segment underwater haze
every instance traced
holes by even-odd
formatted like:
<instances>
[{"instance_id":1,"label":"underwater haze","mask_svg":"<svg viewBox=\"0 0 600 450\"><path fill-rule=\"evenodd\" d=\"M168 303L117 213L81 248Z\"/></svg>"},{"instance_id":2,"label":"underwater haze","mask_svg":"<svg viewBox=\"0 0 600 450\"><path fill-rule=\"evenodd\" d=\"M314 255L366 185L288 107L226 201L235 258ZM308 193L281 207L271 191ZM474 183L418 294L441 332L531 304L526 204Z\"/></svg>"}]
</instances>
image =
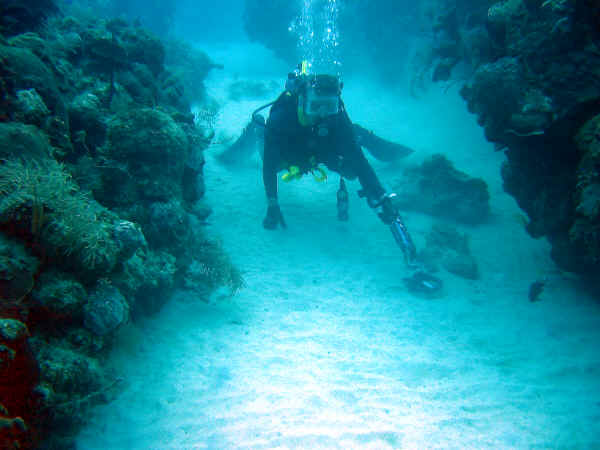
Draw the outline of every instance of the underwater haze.
<instances>
[{"instance_id":1,"label":"underwater haze","mask_svg":"<svg viewBox=\"0 0 600 450\"><path fill-rule=\"evenodd\" d=\"M600 448L600 80L600 11L587 0L440 0L359 2L350 0L113 1L105 0L7 2L0 25L0 386L0 448L153 449L259 449ZM309 119L309 94L314 74L327 74L342 82L341 95L349 120ZM268 164L277 166L277 199L270 196ZM318 161L290 160L294 146ZM291 117L277 108L292 98ZM373 195L380 181L386 195Z\"/></svg>"}]
</instances>

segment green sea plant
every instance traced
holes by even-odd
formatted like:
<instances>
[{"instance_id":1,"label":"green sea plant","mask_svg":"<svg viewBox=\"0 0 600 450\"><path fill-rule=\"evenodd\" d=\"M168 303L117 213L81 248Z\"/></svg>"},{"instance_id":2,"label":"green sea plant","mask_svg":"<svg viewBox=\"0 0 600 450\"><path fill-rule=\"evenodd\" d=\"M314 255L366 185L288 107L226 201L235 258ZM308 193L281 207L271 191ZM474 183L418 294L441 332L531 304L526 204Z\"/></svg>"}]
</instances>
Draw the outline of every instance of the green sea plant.
<instances>
[{"instance_id":1,"label":"green sea plant","mask_svg":"<svg viewBox=\"0 0 600 450\"><path fill-rule=\"evenodd\" d=\"M112 238L109 212L83 192L60 163L50 159L41 161L13 159L0 160L0 224L15 228L20 236L50 250L54 250L66 257L72 257L86 269L111 269L115 263L117 247Z\"/></svg>"}]
</instances>

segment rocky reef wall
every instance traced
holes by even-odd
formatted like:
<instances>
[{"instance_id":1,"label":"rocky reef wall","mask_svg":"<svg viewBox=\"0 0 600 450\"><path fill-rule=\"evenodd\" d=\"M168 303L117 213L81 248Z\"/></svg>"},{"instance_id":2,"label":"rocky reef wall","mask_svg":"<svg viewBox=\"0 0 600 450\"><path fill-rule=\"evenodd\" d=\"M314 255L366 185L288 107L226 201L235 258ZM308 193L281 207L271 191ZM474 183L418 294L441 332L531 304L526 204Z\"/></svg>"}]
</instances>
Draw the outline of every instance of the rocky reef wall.
<instances>
[{"instance_id":1,"label":"rocky reef wall","mask_svg":"<svg viewBox=\"0 0 600 450\"><path fill-rule=\"evenodd\" d=\"M218 287L227 286L234 293L244 281L219 244L203 227L211 211L204 201L203 152L214 133L190 112L190 103L206 102L202 81L214 66L205 54L179 43L165 43L144 29L121 20L58 15L53 2L35 2L35 8L8 2L1 7L5 36L0 36L0 375L0 448L69 448L77 429L85 422L89 406L108 399L119 388L120 376L104 364L120 328L130 321L159 310L175 287L191 288L201 300Z\"/></svg>"},{"instance_id":2,"label":"rocky reef wall","mask_svg":"<svg viewBox=\"0 0 600 450\"><path fill-rule=\"evenodd\" d=\"M488 139L507 154L507 161L502 170L505 190L513 196L529 217L528 232L535 237L547 237L552 245L552 256L561 268L584 275L592 282L596 281L600 260L600 179L598 173L598 123L600 111L600 10L596 2L585 0L505 0L485 3L485 14L471 14L460 1L439 1L433 21L431 72L434 81L453 80L457 75L452 69L460 63L468 77L461 91L470 111L475 114Z\"/></svg>"}]
</instances>

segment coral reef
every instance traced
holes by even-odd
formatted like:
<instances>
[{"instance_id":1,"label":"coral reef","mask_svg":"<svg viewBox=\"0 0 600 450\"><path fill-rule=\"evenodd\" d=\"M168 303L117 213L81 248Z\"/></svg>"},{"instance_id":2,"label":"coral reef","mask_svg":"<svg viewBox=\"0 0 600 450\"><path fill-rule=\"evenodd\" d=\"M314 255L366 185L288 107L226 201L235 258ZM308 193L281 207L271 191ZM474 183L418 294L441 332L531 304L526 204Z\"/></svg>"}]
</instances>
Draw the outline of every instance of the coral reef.
<instances>
[{"instance_id":1,"label":"coral reef","mask_svg":"<svg viewBox=\"0 0 600 450\"><path fill-rule=\"evenodd\" d=\"M41 26L46 18L58 11L58 8L54 0L32 0L25 2L17 0L4 0L0 5L0 29L8 36L21 33L29 30L36 29Z\"/></svg>"},{"instance_id":2,"label":"coral reef","mask_svg":"<svg viewBox=\"0 0 600 450\"><path fill-rule=\"evenodd\" d=\"M36 422L37 409L38 405L33 391L39 379L39 372L36 361L33 357L28 343L29 331L26 325L18 320L7 318L0 318L0 380L0 400L0 447L9 449L33 446L34 438L31 434L28 424Z\"/></svg>"},{"instance_id":3,"label":"coral reef","mask_svg":"<svg viewBox=\"0 0 600 450\"><path fill-rule=\"evenodd\" d=\"M586 267L597 267L600 262L600 114L592 118L581 128L576 136L576 142L581 156L577 169L577 180L574 194L575 216L569 231L570 242L577 248L577 253Z\"/></svg>"},{"instance_id":4,"label":"coral reef","mask_svg":"<svg viewBox=\"0 0 600 450\"><path fill-rule=\"evenodd\" d=\"M147 31L119 19L100 19L92 15L54 16L53 2L36 1L24 6L17 2L3 2L1 23L9 39L0 38L0 297L0 448L70 448L77 429L87 420L90 406L108 399L119 386L119 377L108 370L105 361L120 329L132 320L159 310L177 286L195 290L198 297L206 298L222 285L236 291L244 282L216 239L200 228L211 211L204 201L203 152L212 137L190 111L191 102L208 102L202 80L215 65L201 52L193 51L181 63L167 51L186 48L173 42L167 45Z\"/></svg>"},{"instance_id":5,"label":"coral reef","mask_svg":"<svg viewBox=\"0 0 600 450\"><path fill-rule=\"evenodd\" d=\"M459 38L451 57L470 66L472 72L461 91L470 111L476 114L487 138L506 152L507 160L502 169L505 190L515 197L519 205L529 216L528 232L535 237L547 236L552 245L552 256L561 268L585 275L591 282L595 282L600 256L598 241L598 197L596 144L597 122L594 118L600 113L600 85L597 69L600 65L600 13L595 2L584 0L505 0L484 3L486 14L471 15L468 20L439 21L433 26ZM451 15L463 8L462 1L437 1L438 17ZM438 50L433 60L441 61L448 56ZM437 34L436 39L441 48L444 38Z\"/></svg>"},{"instance_id":6,"label":"coral reef","mask_svg":"<svg viewBox=\"0 0 600 450\"><path fill-rule=\"evenodd\" d=\"M23 238L45 252L43 256L53 258L54 264L75 266L74 270L87 271L111 272L117 262L117 247L111 235L112 222L115 217L107 210L81 192L68 174L59 163L51 159L41 162L30 161L26 162L17 159L4 161L0 168L0 228L7 233Z\"/></svg>"},{"instance_id":7,"label":"coral reef","mask_svg":"<svg viewBox=\"0 0 600 450\"><path fill-rule=\"evenodd\" d=\"M212 69L223 69L222 65L212 62L207 54L185 42L179 41L168 41L165 46L167 50L165 64L167 68L171 73L175 74L185 90L187 96L193 104L203 104L209 100L204 89L204 84L196 82L199 79L204 79Z\"/></svg>"}]
</instances>

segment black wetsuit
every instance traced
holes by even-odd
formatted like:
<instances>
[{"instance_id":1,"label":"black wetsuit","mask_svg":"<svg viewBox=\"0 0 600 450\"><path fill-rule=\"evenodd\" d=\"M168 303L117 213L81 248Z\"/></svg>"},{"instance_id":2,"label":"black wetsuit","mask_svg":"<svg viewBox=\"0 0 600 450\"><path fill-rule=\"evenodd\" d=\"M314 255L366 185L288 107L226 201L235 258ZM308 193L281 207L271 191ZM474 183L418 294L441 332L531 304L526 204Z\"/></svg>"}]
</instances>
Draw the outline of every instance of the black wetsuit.
<instances>
[{"instance_id":1,"label":"black wetsuit","mask_svg":"<svg viewBox=\"0 0 600 450\"><path fill-rule=\"evenodd\" d=\"M315 166L314 162L324 164L327 168L338 173L345 178L358 178L367 198L375 200L381 198L385 192L372 168L368 162L355 138L351 122L342 102L339 113L324 119L316 126L302 126L299 122L297 114L297 97L285 91L273 105L266 123L263 164L263 180L268 198L277 199L277 172L297 165L302 173L307 173ZM327 129L326 136L324 131L319 132L319 128Z\"/></svg>"}]
</instances>

